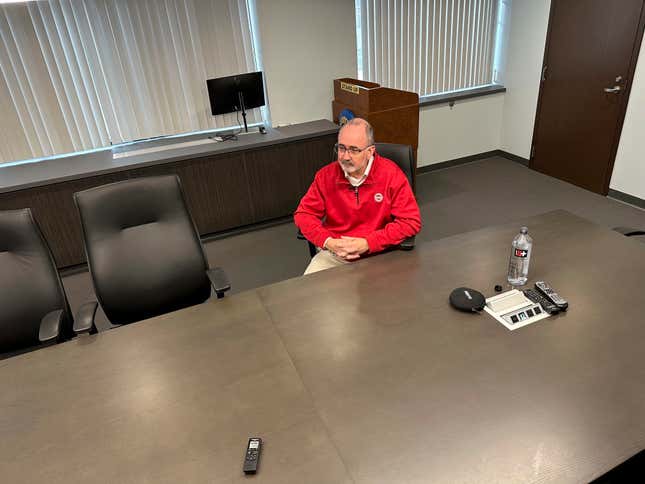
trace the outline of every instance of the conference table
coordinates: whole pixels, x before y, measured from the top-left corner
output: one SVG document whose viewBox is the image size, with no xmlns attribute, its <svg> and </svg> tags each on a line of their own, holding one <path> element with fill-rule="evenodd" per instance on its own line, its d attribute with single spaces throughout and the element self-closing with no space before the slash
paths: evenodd
<svg viewBox="0 0 645 484">
<path fill-rule="evenodd" d="M 590 482 L 645 448 L 645 282 L 645 245 L 563 211 L 556 211 L 419 245 L 412 252 L 389 252 L 353 264 L 277 283 L 6 360 L 0 362 L 0 480 L 9 483 L 107 482 L 122 483 L 198 482 L 317 483 L 539 482 Z M 447 297 L 454 287 L 469 286 L 491 297 L 495 284 L 504 284 L 511 241 L 521 225 L 527 225 L 534 242 L 528 285 L 543 278 L 570 302 L 568 311 L 510 332 L 487 314 L 461 313 L 450 307 Z M 246 477 L 241 470 L 249 436 L 264 439 L 258 474 Z"/>
</svg>

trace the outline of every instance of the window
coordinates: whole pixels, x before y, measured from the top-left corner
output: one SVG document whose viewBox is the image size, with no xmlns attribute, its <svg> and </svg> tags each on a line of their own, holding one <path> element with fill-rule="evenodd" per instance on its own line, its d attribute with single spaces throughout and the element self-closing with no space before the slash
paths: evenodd
<svg viewBox="0 0 645 484">
<path fill-rule="evenodd" d="M 258 70 L 262 68 L 254 47 L 253 0 L 52 0 L 48 2 L 30 2 L 0 6 L 0 115 L 0 163 L 92 149 L 144 138 L 205 130 L 240 124 L 235 115 L 211 116 L 205 79 Z M 260 109 L 249 111 L 249 123 L 261 121 Z"/>
<path fill-rule="evenodd" d="M 501 0 L 356 0 L 358 77 L 389 87 L 416 92 L 421 96 L 425 96 L 489 85 L 501 76 L 493 70 L 501 67 L 496 39 L 504 39 L 498 32 L 498 26 L 503 24 L 499 17 Z"/>
</svg>

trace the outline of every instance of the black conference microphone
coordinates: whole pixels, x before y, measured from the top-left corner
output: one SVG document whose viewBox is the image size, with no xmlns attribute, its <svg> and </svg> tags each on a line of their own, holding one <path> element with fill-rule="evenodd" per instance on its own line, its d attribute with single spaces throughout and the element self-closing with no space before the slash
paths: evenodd
<svg viewBox="0 0 645 484">
<path fill-rule="evenodd" d="M 462 311 L 479 313 L 484 308 L 486 301 L 482 293 L 473 289 L 465 287 L 460 287 L 452 291 L 449 297 L 450 304 L 455 308 Z"/>
</svg>

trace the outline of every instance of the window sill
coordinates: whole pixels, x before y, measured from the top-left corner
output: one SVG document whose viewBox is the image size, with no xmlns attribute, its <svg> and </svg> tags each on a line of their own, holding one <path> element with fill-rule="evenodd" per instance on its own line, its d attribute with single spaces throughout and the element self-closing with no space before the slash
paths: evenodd
<svg viewBox="0 0 645 484">
<path fill-rule="evenodd" d="M 506 89 L 503 85 L 495 84 L 469 89 L 438 94 L 427 96 L 420 98 L 419 103 L 419 107 L 427 106 L 450 103 L 454 103 L 456 101 L 506 92 Z"/>
</svg>

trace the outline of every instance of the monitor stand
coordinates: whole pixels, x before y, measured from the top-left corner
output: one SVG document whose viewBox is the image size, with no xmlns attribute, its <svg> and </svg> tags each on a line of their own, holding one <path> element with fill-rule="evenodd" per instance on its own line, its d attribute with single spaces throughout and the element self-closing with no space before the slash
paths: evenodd
<svg viewBox="0 0 645 484">
<path fill-rule="evenodd" d="M 248 128 L 245 109 L 244 98 L 242 91 L 238 91 L 238 98 L 240 103 L 242 115 L 244 123 L 245 134 L 246 133 L 248 133 Z"/>
</svg>

